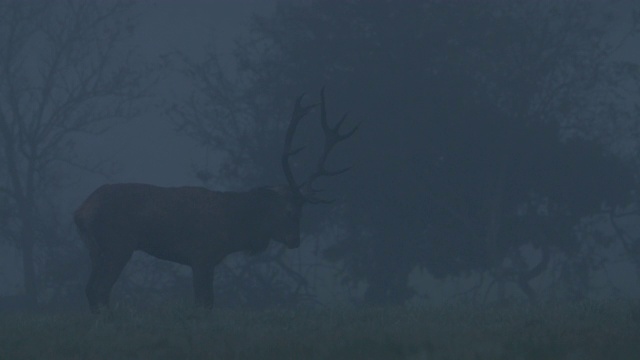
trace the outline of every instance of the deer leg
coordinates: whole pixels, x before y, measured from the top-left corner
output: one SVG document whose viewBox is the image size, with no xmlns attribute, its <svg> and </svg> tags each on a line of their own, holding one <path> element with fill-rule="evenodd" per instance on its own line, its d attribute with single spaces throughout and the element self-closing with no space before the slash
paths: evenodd
<svg viewBox="0 0 640 360">
<path fill-rule="evenodd" d="M 92 267 L 90 276 L 86 288 L 86 294 L 89 304 L 92 313 L 97 314 L 104 308 L 108 308 L 110 293 L 112 288 L 122 271 L 124 267 L 131 257 L 132 252 L 121 252 L 123 253 L 111 254 L 103 253 L 98 256 L 92 257 Z"/>
<path fill-rule="evenodd" d="M 192 266 L 194 296 L 194 300 L 196 307 L 201 307 L 211 311 L 213 305 L 213 300 L 214 296 L 213 291 L 213 267 L 204 265 Z"/>
</svg>

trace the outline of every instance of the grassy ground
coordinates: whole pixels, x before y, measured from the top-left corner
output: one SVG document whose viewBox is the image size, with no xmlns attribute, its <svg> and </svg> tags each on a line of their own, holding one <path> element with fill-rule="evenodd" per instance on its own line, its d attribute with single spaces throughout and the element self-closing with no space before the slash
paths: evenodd
<svg viewBox="0 0 640 360">
<path fill-rule="evenodd" d="M 427 308 L 360 309 L 311 309 L 258 311 L 216 310 L 211 314 L 195 312 L 184 306 L 160 309 L 151 309 L 141 312 L 123 308 L 116 309 L 109 314 L 96 317 L 85 314 L 0 314 L 0 359 L 280 359 L 461 359 L 524 359 L 640 359 L 640 302 L 588 302 L 586 303 L 536 306 L 516 305 L 506 308 L 497 308 L 461 305 Z"/>
</svg>

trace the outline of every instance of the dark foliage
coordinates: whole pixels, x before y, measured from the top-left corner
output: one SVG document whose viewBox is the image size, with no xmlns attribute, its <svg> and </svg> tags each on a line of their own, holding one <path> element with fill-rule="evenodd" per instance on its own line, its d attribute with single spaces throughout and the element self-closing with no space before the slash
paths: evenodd
<svg viewBox="0 0 640 360">
<path fill-rule="evenodd" d="M 220 81 L 210 94 L 208 106 L 223 117 L 184 125 L 188 129 L 204 129 L 208 139 L 225 138 L 207 144 L 229 156 L 224 166 L 230 179 L 272 178 L 275 159 L 265 158 L 275 134 L 281 133 L 287 101 L 295 91 L 327 83 L 337 108 L 352 108 L 355 117 L 366 120 L 357 139 L 343 148 L 356 165 L 350 177 L 327 188 L 341 195 L 344 216 L 339 219 L 347 234 L 326 252 L 327 258 L 342 263 L 344 279 L 352 284 L 367 283 L 365 302 L 383 304 L 403 302 L 413 294 L 407 283 L 409 273 L 419 265 L 437 277 L 488 271 L 498 282 L 513 281 L 532 299 L 536 294 L 528 283 L 546 268 L 551 253 L 559 251 L 569 254 L 578 247 L 575 231 L 582 218 L 627 201 L 634 182 L 632 171 L 609 151 L 617 145 L 613 135 L 633 119 L 619 90 L 625 82 L 638 80 L 638 69 L 614 58 L 607 35 L 613 19 L 598 3 L 576 1 L 544 2 L 497 1 L 477 3 L 424 0 L 407 2 L 365 1 L 333 2 L 280 2 L 272 16 L 255 18 L 252 37 L 237 46 L 239 83 Z M 213 79 L 224 80 L 224 71 L 212 61 L 195 66 Z M 539 264 L 527 264 L 519 250 L 528 243 L 542 254 Z M 299 171 L 314 165 L 299 160 Z M 313 144 L 312 132 L 300 134 Z"/>
</svg>

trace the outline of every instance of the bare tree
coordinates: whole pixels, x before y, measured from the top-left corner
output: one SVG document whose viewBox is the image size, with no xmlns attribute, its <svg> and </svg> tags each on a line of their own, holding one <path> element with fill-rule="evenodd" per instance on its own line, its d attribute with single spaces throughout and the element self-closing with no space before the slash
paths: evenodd
<svg viewBox="0 0 640 360">
<path fill-rule="evenodd" d="M 220 169 L 216 169 L 215 174 L 209 170 L 209 164 L 195 166 L 196 176 L 207 186 L 212 180 L 217 184 L 232 189 L 258 185 L 265 182 L 276 182 L 282 175 L 274 165 L 279 161 L 276 150 L 281 147 L 281 138 L 287 126 L 287 115 L 290 110 L 288 101 L 272 101 L 273 89 L 246 90 L 244 84 L 246 80 L 222 63 L 220 57 L 215 50 L 209 50 L 202 60 L 194 60 L 180 53 L 172 54 L 166 57 L 168 65 L 177 70 L 191 85 L 192 90 L 184 100 L 172 101 L 167 113 L 177 126 L 177 131 L 187 135 L 210 151 L 221 157 Z M 289 88 L 286 93 L 298 90 Z"/>
<path fill-rule="evenodd" d="M 128 1 L 99 2 L 84 0 L 72 0 L 55 2 L 0 1 L 0 147 L 0 193 L 8 199 L 7 211 L 10 218 L 1 223 L 4 236 L 11 240 L 22 250 L 23 258 L 24 285 L 27 298 L 35 305 L 38 293 L 34 246 L 40 237 L 38 233 L 39 201 L 44 193 L 58 187 L 56 175 L 62 164 L 84 166 L 74 150 L 74 136 L 79 133 L 99 133 L 118 120 L 123 121 L 134 115 L 135 105 L 144 92 L 142 79 L 149 72 L 133 65 L 132 53 L 126 50 L 127 40 L 131 38 L 134 28 L 133 3 Z"/>
</svg>

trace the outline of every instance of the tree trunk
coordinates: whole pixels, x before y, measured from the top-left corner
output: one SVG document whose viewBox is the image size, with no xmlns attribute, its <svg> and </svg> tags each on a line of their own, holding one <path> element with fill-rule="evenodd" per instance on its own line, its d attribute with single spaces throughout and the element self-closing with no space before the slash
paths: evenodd
<svg viewBox="0 0 640 360">
<path fill-rule="evenodd" d="M 529 282 L 525 279 L 520 279 L 518 282 L 518 286 L 523 292 L 531 303 L 535 303 L 537 299 L 537 295 L 536 293 L 531 286 Z"/>
<path fill-rule="evenodd" d="M 34 307 L 37 305 L 38 295 L 37 283 L 35 267 L 34 248 L 34 233 L 30 222 L 24 221 L 21 236 L 23 275 L 23 281 L 26 298 L 30 305 Z"/>
<path fill-rule="evenodd" d="M 541 275 L 547 268 L 549 263 L 550 255 L 550 250 L 546 247 L 542 247 L 542 258 L 538 264 L 531 269 L 519 275 L 517 283 L 520 288 L 532 303 L 537 301 L 537 295 L 534 289 L 530 286 L 530 281 Z"/>
</svg>

